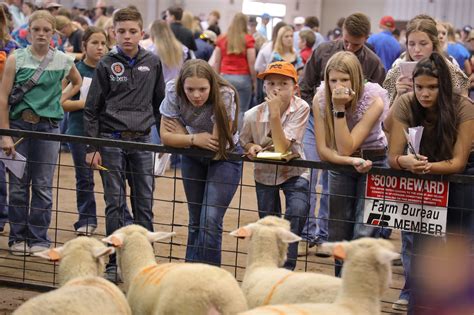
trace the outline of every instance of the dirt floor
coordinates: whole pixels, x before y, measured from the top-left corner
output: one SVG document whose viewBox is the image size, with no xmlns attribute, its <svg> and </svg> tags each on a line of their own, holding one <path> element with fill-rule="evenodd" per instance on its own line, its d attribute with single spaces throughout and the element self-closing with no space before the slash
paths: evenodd
<svg viewBox="0 0 474 315">
<path fill-rule="evenodd" d="M 175 231 L 177 235 L 171 244 L 156 244 L 155 248 L 159 262 L 174 260 L 183 261 L 184 257 L 187 234 L 187 211 L 186 202 L 181 181 L 179 171 L 169 170 L 164 176 L 156 179 L 154 211 L 155 230 Z M 225 216 L 222 259 L 223 267 L 235 275 L 238 280 L 242 280 L 246 261 L 246 241 L 238 240 L 227 234 L 238 227 L 257 220 L 256 205 L 256 198 L 254 188 L 252 163 L 246 163 L 244 168 L 243 185 L 239 187 L 232 203 Z M 55 179 L 53 217 L 49 234 L 55 245 L 59 245 L 75 237 L 72 225 L 77 218 L 75 191 L 75 178 L 70 154 L 62 153 L 60 159 Z M 34 257 L 17 257 L 9 254 L 7 245 L 8 225 L 4 234 L 0 236 L 0 280 L 49 286 L 57 286 L 57 265 Z M 0 314 L 9 314 L 25 301 L 39 293 L 31 290 L 6 287 L 0 286 Z M 302 257 L 297 266 L 297 270 L 320 272 L 333 275 L 332 259 L 326 258 L 317 258 L 311 248 L 309 255 Z M 383 308 L 387 313 L 391 313 L 391 303 L 398 298 L 399 291 L 403 284 L 403 270 L 399 267 L 394 267 L 394 273 L 392 286 L 383 298 Z M 99 223 L 95 236 L 100 239 L 105 233 L 103 192 L 99 174 L 96 172 L 96 198 Z M 392 236 L 392 240 L 400 249 L 400 234 L 396 231 Z"/>
</svg>

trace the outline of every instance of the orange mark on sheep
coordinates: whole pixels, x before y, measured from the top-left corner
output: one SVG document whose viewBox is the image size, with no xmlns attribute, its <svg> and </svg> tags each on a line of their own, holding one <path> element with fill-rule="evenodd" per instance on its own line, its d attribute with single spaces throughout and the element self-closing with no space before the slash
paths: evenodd
<svg viewBox="0 0 474 315">
<path fill-rule="evenodd" d="M 279 285 L 280 285 L 288 278 L 292 275 L 293 275 L 293 273 L 289 273 L 281 279 L 276 283 L 275 283 L 267 296 L 264 300 L 263 305 L 268 305 L 270 302 L 275 292 Z"/>
<path fill-rule="evenodd" d="M 157 265 L 146 267 L 142 270 L 140 271 L 139 276 L 142 276 L 144 279 L 143 284 L 147 284 L 151 283 L 155 284 L 159 284 L 162 279 L 170 270 L 174 269 L 177 265 L 178 264 L 170 263 L 169 264 Z"/>
</svg>

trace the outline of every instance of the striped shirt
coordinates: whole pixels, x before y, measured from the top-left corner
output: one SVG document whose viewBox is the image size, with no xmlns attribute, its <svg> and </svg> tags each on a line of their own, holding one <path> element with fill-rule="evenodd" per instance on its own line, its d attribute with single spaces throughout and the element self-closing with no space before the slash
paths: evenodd
<svg viewBox="0 0 474 315">
<path fill-rule="evenodd" d="M 303 138 L 310 111 L 309 105 L 301 98 L 294 96 L 287 110 L 281 117 L 282 127 L 287 139 L 291 141 L 292 143 L 289 149 L 294 153 L 299 153 L 303 160 L 305 157 L 303 147 Z M 268 136 L 271 130 L 270 128 L 269 113 L 267 103 L 265 102 L 245 112 L 244 121 L 240 135 L 240 142 L 243 147 L 249 143 L 259 144 L 264 147 L 271 140 Z M 254 168 L 254 173 L 255 181 L 265 185 L 279 185 L 291 178 L 297 176 L 301 176 L 307 179 L 309 178 L 309 171 L 305 168 L 281 165 L 274 165 L 259 163 L 255 163 Z"/>
</svg>

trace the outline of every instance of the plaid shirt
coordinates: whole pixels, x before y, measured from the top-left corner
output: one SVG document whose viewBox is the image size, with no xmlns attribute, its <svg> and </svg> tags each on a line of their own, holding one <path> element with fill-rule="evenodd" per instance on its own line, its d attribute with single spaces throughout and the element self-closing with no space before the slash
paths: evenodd
<svg viewBox="0 0 474 315">
<path fill-rule="evenodd" d="M 287 139 L 291 141 L 292 143 L 289 149 L 294 153 L 299 153 L 301 158 L 305 159 L 303 148 L 303 138 L 310 111 L 309 105 L 301 98 L 294 96 L 288 108 L 281 118 L 282 126 Z M 269 136 L 270 130 L 269 113 L 267 103 L 265 102 L 249 110 L 245 113 L 243 126 L 240 135 L 240 141 L 242 146 L 253 143 L 263 146 L 267 145 L 272 140 Z M 281 165 L 274 165 L 259 163 L 255 163 L 254 168 L 254 176 L 256 182 L 266 185 L 279 185 L 291 178 L 297 176 L 302 176 L 308 179 L 309 175 L 308 169 L 304 168 Z"/>
</svg>

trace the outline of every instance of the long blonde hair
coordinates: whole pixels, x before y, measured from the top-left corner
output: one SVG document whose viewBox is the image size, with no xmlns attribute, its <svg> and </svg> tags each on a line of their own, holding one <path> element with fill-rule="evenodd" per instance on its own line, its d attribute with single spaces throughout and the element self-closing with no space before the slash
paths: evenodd
<svg viewBox="0 0 474 315">
<path fill-rule="evenodd" d="M 247 33 L 247 25 L 248 19 L 246 15 L 242 13 L 236 13 L 229 27 L 227 34 L 227 54 L 236 54 L 238 55 L 244 53 L 246 49 L 246 43 L 245 36 Z"/>
<path fill-rule="evenodd" d="M 325 89 L 325 138 L 327 146 L 333 149 L 336 149 L 335 133 L 334 128 L 333 114 L 332 93 L 329 84 L 329 73 L 333 70 L 341 72 L 349 75 L 352 89 L 355 93 L 354 97 L 351 102 L 350 111 L 354 113 L 358 102 L 362 96 L 364 91 L 364 79 L 362 67 L 356 56 L 352 52 L 342 51 L 333 55 L 329 60 L 326 66 L 324 75 Z"/>
<path fill-rule="evenodd" d="M 286 53 L 287 48 L 283 46 L 283 37 L 285 33 L 289 32 L 293 33 L 293 29 L 291 26 L 287 25 L 279 29 L 274 45 L 274 49 L 273 50 L 278 53 L 282 56 Z M 295 51 L 292 44 L 289 51 L 293 54 L 295 54 Z"/>
<path fill-rule="evenodd" d="M 181 65 L 183 61 L 183 49 L 181 44 L 176 38 L 169 26 L 165 21 L 159 20 L 155 20 L 152 24 L 150 28 L 150 33 L 153 43 L 155 44 L 157 53 L 161 60 L 163 64 L 169 67 L 177 67 Z"/>
</svg>

